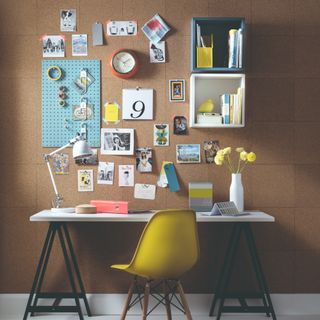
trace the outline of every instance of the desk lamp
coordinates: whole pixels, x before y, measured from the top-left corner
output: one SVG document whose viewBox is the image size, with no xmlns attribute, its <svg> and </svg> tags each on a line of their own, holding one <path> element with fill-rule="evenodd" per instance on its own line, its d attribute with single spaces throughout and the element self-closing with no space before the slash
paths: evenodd
<svg viewBox="0 0 320 320">
<path fill-rule="evenodd" d="M 60 152 L 66 148 L 72 146 L 73 148 L 73 159 L 80 159 L 85 158 L 92 155 L 93 153 L 91 149 L 86 141 L 85 136 L 81 128 L 81 134 L 78 133 L 77 136 L 70 140 L 67 144 L 48 154 L 44 154 L 44 159 L 47 165 L 51 180 L 54 190 L 55 194 L 55 198 L 53 201 L 53 208 L 51 208 L 51 211 L 57 213 L 71 213 L 75 211 L 74 208 L 61 208 L 62 203 L 64 198 L 59 194 L 54 178 L 50 163 L 50 159 L 54 156 L 53 155 Z"/>
</svg>

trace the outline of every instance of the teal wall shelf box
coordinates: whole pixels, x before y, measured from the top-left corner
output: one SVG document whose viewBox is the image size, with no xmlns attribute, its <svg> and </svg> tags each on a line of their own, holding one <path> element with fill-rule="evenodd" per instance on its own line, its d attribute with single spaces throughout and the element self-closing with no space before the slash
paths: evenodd
<svg viewBox="0 0 320 320">
<path fill-rule="evenodd" d="M 243 18 L 206 17 L 193 17 L 191 23 L 191 72 L 195 72 L 202 73 L 200 72 L 221 73 L 244 73 L 245 69 L 245 55 L 246 33 L 245 19 Z M 236 68 L 228 68 L 229 51 L 228 49 L 229 29 L 239 29 L 242 28 L 242 54 L 241 63 L 242 67 Z M 201 48 L 199 49 L 197 45 L 197 25 L 200 27 L 202 37 L 211 40 L 211 35 L 213 35 L 213 47 L 212 51 L 213 61 L 213 67 L 203 67 L 199 68 L 197 63 L 198 59 L 197 55 L 201 53 Z M 209 50 L 209 48 L 204 48 Z"/>
<path fill-rule="evenodd" d="M 64 145 L 80 131 L 82 124 L 85 124 L 87 128 L 87 138 L 88 142 L 91 147 L 100 147 L 100 90 L 101 86 L 100 81 L 100 60 L 44 60 L 42 63 L 42 147 L 59 147 Z M 87 92 L 83 94 L 76 90 L 73 82 L 80 77 L 80 70 L 87 70 L 94 80 L 91 85 L 87 87 Z M 93 115 L 83 120 L 74 120 L 73 109 L 80 104 L 81 97 L 88 104 L 93 111 Z M 48 75 L 48 69 L 54 66 L 60 68 L 62 72 L 61 78 L 58 80 L 51 79 Z M 66 106 L 60 106 L 59 87 L 65 87 L 66 101 Z M 58 70 L 53 70 L 51 77 L 55 78 Z"/>
</svg>

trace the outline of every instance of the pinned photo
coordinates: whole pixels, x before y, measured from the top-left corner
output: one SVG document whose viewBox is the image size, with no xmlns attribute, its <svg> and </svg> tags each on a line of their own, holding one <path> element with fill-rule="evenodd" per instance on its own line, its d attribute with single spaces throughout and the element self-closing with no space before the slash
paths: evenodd
<svg viewBox="0 0 320 320">
<path fill-rule="evenodd" d="M 93 191 L 93 170 L 78 170 L 78 191 L 81 192 L 89 192 Z"/>
<path fill-rule="evenodd" d="M 114 163 L 110 162 L 99 162 L 97 179 L 97 183 L 100 184 L 106 184 L 111 185 L 113 184 L 114 174 Z"/>
<path fill-rule="evenodd" d="M 152 149 L 150 148 L 138 148 L 140 149 L 136 149 L 136 170 L 139 172 L 152 172 Z"/>
<path fill-rule="evenodd" d="M 69 154 L 57 153 L 52 156 L 53 163 L 52 161 L 52 165 L 54 174 L 59 175 L 64 175 L 69 174 Z"/>
<path fill-rule="evenodd" d="M 134 148 L 134 129 L 101 129 L 101 154 L 112 155 L 132 155 Z"/>
<path fill-rule="evenodd" d="M 159 14 L 155 14 L 148 22 L 146 22 L 142 28 L 142 30 L 149 40 L 154 43 L 158 43 L 166 34 L 170 29 L 170 28 L 160 16 Z"/>
<path fill-rule="evenodd" d="M 187 135 L 187 119 L 183 116 L 175 116 L 174 119 L 174 134 L 179 135 Z"/>
<path fill-rule="evenodd" d="M 200 146 L 199 144 L 179 144 L 177 145 L 176 146 L 176 157 L 177 163 L 201 163 Z"/>
<path fill-rule="evenodd" d="M 110 21 L 106 23 L 107 35 L 110 36 L 133 36 L 137 35 L 137 22 L 135 21 Z"/>
<path fill-rule="evenodd" d="M 48 36 L 45 36 L 42 38 L 43 56 L 45 58 L 61 57 L 65 57 L 65 40 L 64 36 L 58 35 L 52 35 Z"/>
<path fill-rule="evenodd" d="M 72 35 L 72 56 L 86 56 L 88 55 L 87 44 L 87 34 L 80 34 L 78 35 Z"/>
<path fill-rule="evenodd" d="M 166 62 L 165 47 L 165 41 L 161 41 L 157 43 L 150 42 L 149 45 L 150 63 L 164 63 Z"/>
<path fill-rule="evenodd" d="M 92 153 L 93 153 L 91 156 L 80 159 L 75 159 L 75 163 L 78 165 L 98 165 L 98 158 L 97 149 L 92 149 Z"/>
<path fill-rule="evenodd" d="M 119 165 L 119 186 L 128 187 L 133 187 L 134 185 L 134 165 Z"/>
<path fill-rule="evenodd" d="M 185 80 L 181 79 L 182 80 L 169 80 L 169 98 L 170 102 L 184 102 L 185 100 Z"/>
<path fill-rule="evenodd" d="M 76 10 L 74 9 L 67 9 L 69 10 L 62 9 L 64 10 L 60 10 L 60 31 L 65 32 L 72 32 L 76 31 L 77 24 L 76 23 Z"/>
<path fill-rule="evenodd" d="M 204 144 L 203 148 L 205 152 L 205 159 L 206 163 L 214 163 L 214 159 L 216 155 L 218 150 L 220 149 L 219 142 L 218 140 L 212 140 L 208 141 L 204 141 Z"/>
<path fill-rule="evenodd" d="M 154 127 L 154 146 L 169 146 L 169 125 L 167 124 L 155 124 Z"/>
</svg>

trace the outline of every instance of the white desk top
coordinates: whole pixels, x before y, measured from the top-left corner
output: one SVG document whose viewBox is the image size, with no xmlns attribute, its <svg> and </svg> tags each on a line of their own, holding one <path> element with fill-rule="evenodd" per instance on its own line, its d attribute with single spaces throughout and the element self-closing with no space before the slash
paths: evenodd
<svg viewBox="0 0 320 320">
<path fill-rule="evenodd" d="M 40 212 L 35 214 L 30 217 L 30 221 L 35 222 L 104 222 L 148 222 L 151 217 L 152 217 L 153 213 L 125 214 L 114 214 L 110 213 L 88 214 L 64 213 L 53 213 L 49 210 L 44 210 Z M 272 216 L 260 211 L 249 211 L 249 214 L 247 215 L 235 217 L 215 216 L 207 216 L 203 215 L 199 212 L 197 212 L 197 222 L 274 222 L 275 218 Z"/>
</svg>

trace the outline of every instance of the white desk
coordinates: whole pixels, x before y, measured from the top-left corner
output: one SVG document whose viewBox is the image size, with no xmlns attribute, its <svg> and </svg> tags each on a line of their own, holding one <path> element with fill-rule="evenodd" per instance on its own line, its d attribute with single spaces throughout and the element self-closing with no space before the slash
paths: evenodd
<svg viewBox="0 0 320 320">
<path fill-rule="evenodd" d="M 31 222 L 48 222 L 49 226 L 30 293 L 23 320 L 27 319 L 29 313 L 42 312 L 74 312 L 78 313 L 80 320 L 84 320 L 80 304 L 80 299 L 83 299 L 87 313 L 90 317 L 91 314 L 84 287 L 67 225 L 70 223 L 106 222 L 148 222 L 154 213 L 124 214 L 101 213 L 97 214 L 53 213 L 49 210 L 44 210 L 29 217 Z M 202 223 L 233 223 L 233 229 L 224 261 L 219 277 L 209 315 L 212 316 L 218 303 L 217 320 L 219 320 L 223 312 L 227 312 L 246 313 L 250 312 L 271 314 L 273 320 L 277 320 L 270 296 L 268 287 L 264 276 L 261 263 L 258 255 L 251 227 L 251 223 L 269 223 L 275 221 L 274 217 L 263 212 L 259 211 L 249 211 L 248 215 L 235 217 L 215 216 L 206 216 L 197 211 L 197 222 Z M 227 294 L 227 289 L 234 264 L 240 238 L 243 232 L 248 247 L 259 286 L 259 292 L 254 295 L 246 293 L 233 295 Z M 58 235 L 63 253 L 66 266 L 72 291 L 71 293 L 45 293 L 41 292 L 42 285 L 54 240 L 56 234 Z M 245 299 L 254 297 L 262 300 L 264 306 L 248 306 Z M 40 298 L 52 298 L 56 299 L 52 306 L 38 306 L 37 303 Z M 64 298 L 71 298 L 75 300 L 76 306 L 59 306 L 59 301 Z M 241 306 L 225 306 L 224 301 L 229 298 L 235 298 L 239 300 Z"/>
<path fill-rule="evenodd" d="M 116 214 L 108 213 L 88 214 L 64 213 L 53 213 L 49 210 L 44 210 L 35 214 L 30 217 L 30 221 L 35 222 L 104 222 L 148 222 L 153 214 L 151 213 L 127 214 Z M 247 211 L 250 213 L 247 215 L 235 217 L 215 216 L 206 216 L 201 214 L 201 212 L 197 212 L 197 222 L 273 222 L 275 221 L 274 217 L 263 212 L 259 211 Z"/>
</svg>

